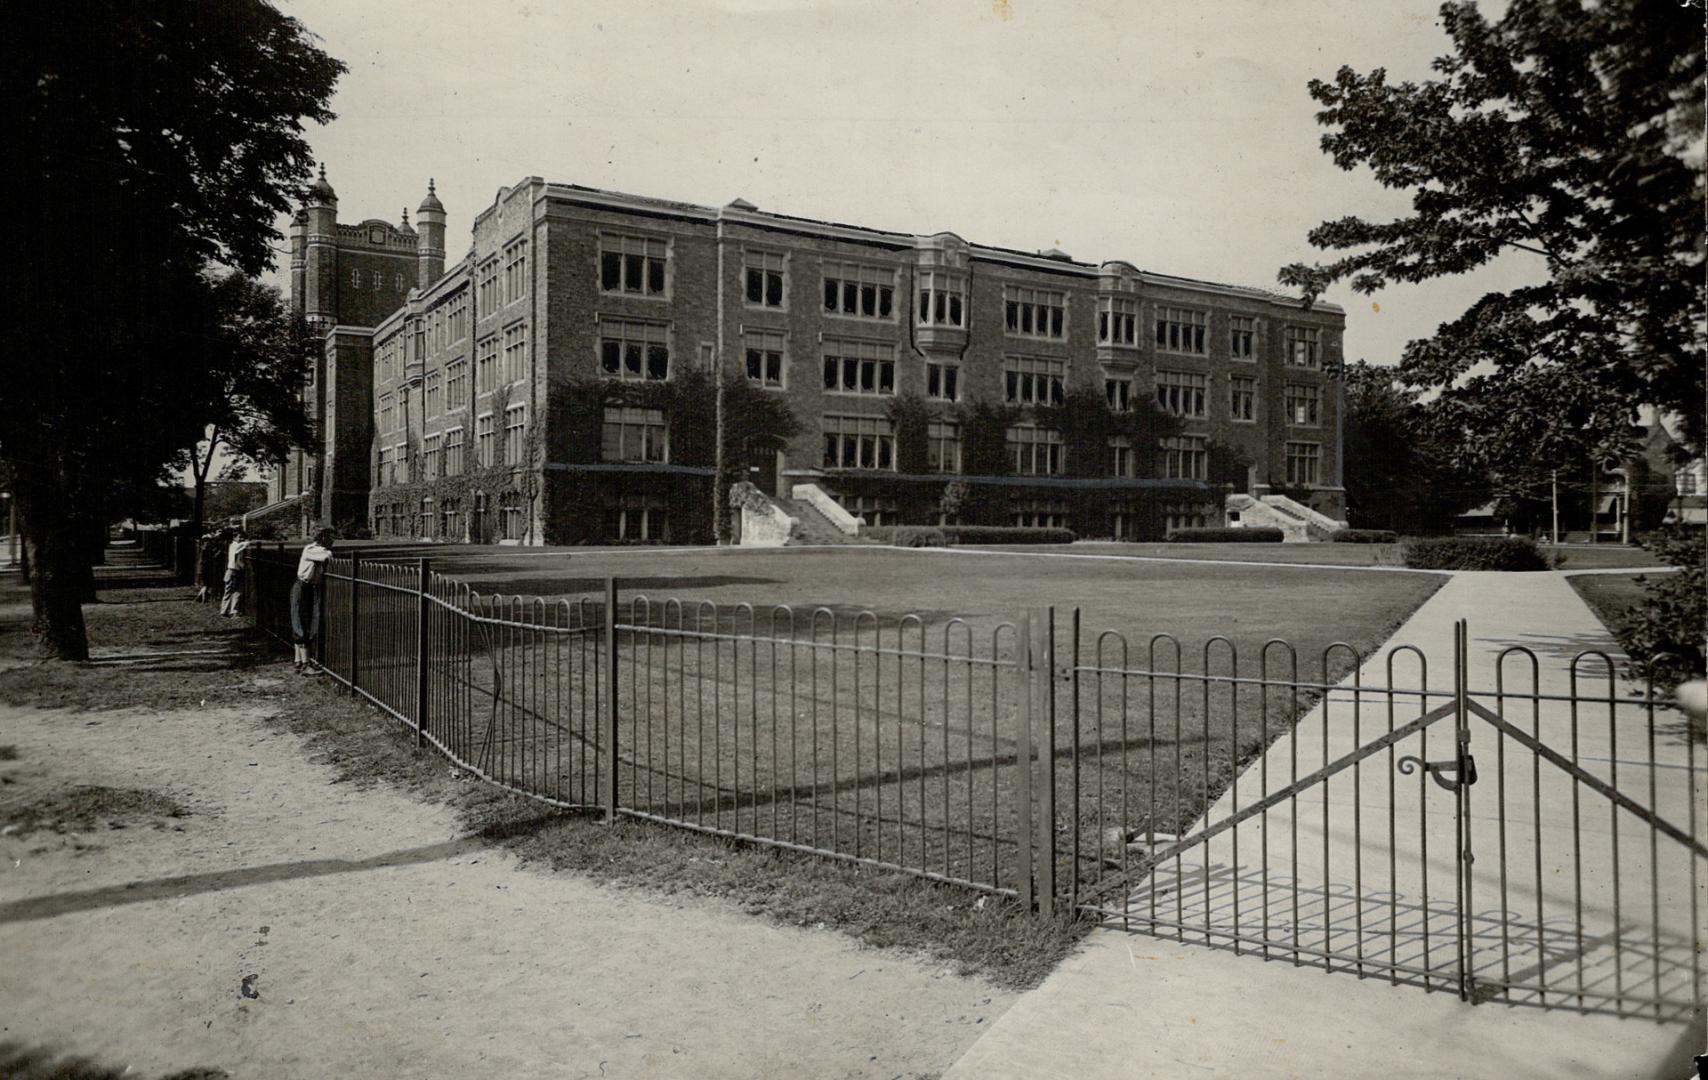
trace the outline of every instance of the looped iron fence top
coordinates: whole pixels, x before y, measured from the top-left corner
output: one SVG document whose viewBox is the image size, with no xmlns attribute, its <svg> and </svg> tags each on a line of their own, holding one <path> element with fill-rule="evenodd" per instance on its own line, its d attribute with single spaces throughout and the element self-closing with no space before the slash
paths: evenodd
<svg viewBox="0 0 1708 1080">
<path fill-rule="evenodd" d="M 339 554 L 326 571 L 315 663 L 480 779 L 561 807 L 623 816 L 879 868 L 1016 899 L 1043 912 L 1086 912 L 1131 930 L 1511 1003 L 1674 1016 L 1701 1003 L 1694 874 L 1707 856 L 1687 788 L 1702 773 L 1695 744 L 1651 687 L 1629 694 L 1610 655 L 1591 649 L 1557 665 L 1518 645 L 1497 652 L 1490 685 L 1473 685 L 1462 624 L 1449 663 L 1405 643 L 1369 655 L 1338 641 L 1308 655 L 1281 638 L 1247 646 L 1220 634 L 1201 642 L 1086 628 L 1045 608 L 998 620 L 621 595 L 614 580 L 598 595 L 546 598 L 486 594 L 421 562 L 367 559 Z M 251 583 L 259 625 L 288 637 L 294 554 L 258 552 Z"/>
</svg>

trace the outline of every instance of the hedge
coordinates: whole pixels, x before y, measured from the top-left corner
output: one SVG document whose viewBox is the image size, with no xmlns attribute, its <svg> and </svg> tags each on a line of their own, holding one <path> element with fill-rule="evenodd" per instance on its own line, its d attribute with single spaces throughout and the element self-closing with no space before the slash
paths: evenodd
<svg viewBox="0 0 1708 1080">
<path fill-rule="evenodd" d="M 1077 539 L 1076 534 L 1069 529 L 960 525 L 939 527 L 919 526 L 877 527 L 864 529 L 859 533 L 862 537 L 903 547 L 939 547 L 954 544 L 1071 544 Z"/>
<path fill-rule="evenodd" d="M 1439 538 L 1409 538 L 1404 543 L 1403 552 L 1404 566 L 1416 569 L 1507 571 L 1544 571 L 1550 569 L 1548 560 L 1533 540 L 1519 537 L 1493 538 L 1465 537 L 1443 537 Z"/>
<path fill-rule="evenodd" d="M 1200 527 L 1175 529 L 1167 535 L 1170 542 L 1198 543 L 1278 543 L 1284 540 L 1283 530 L 1277 528 L 1257 527 Z"/>
<path fill-rule="evenodd" d="M 1359 544 L 1398 543 L 1398 536 L 1394 531 L 1382 529 L 1355 529 L 1349 528 L 1335 531 L 1329 538 L 1331 542 Z"/>
</svg>

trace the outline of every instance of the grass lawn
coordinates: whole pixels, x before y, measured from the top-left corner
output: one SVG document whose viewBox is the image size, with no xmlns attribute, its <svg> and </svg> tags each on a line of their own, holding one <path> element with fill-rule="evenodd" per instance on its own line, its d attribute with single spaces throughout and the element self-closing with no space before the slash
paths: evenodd
<svg viewBox="0 0 1708 1080">
<path fill-rule="evenodd" d="M 1646 597 L 1644 586 L 1638 582 L 1639 575 L 1606 574 L 1575 576 L 1568 579 L 1573 588 L 1612 634 L 1617 638 L 1626 624 L 1633 609 L 1641 605 Z"/>
<path fill-rule="evenodd" d="M 1209 564 L 1039 558 L 1019 553 L 847 548 L 833 551 L 588 551 L 517 557 L 469 554 L 435 563 L 485 594 L 580 598 L 601 594 L 606 574 L 620 577 L 623 632 L 618 666 L 621 805 L 647 815 L 747 837 L 803 845 L 1002 889 L 1019 888 L 1021 700 L 1012 624 L 1029 604 L 1055 603 L 1057 664 L 1072 667 L 1071 611 L 1081 609 L 1081 676 L 1054 684 L 1054 760 L 1063 878 L 1091 879 L 1102 871 L 1098 839 L 1107 830 L 1179 832 L 1219 795 L 1234 774 L 1316 700 L 1315 691 L 1287 684 L 1294 671 L 1284 647 L 1269 648 L 1268 686 L 1194 680 L 1192 673 L 1257 678 L 1266 641 L 1282 638 L 1296 649 L 1300 681 L 1335 682 L 1444 582 L 1442 575 Z M 456 660 L 435 672 L 439 739 L 490 777 L 573 802 L 594 801 L 598 767 L 599 639 L 523 631 L 461 636 Z M 369 627 L 388 641 L 414 641 L 409 605 L 383 622 L 384 591 L 362 601 Z M 383 658 L 368 658 L 364 684 L 389 685 Z"/>
</svg>

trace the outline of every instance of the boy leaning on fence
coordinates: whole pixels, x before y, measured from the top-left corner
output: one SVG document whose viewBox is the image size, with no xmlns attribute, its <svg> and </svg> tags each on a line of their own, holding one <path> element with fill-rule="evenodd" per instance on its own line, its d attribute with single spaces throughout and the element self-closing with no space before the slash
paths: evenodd
<svg viewBox="0 0 1708 1080">
<path fill-rule="evenodd" d="M 290 609 L 295 668 L 299 674 L 319 674 L 318 669 L 309 664 L 309 650 L 318 635 L 321 611 L 322 586 L 327 564 L 333 554 L 334 534 L 331 529 L 321 527 L 301 553 L 290 595 Z"/>
<path fill-rule="evenodd" d="M 226 552 L 226 566 L 221 611 L 224 617 L 236 617 L 240 612 L 245 574 L 247 568 L 246 553 L 251 544 L 242 528 L 231 532 L 232 539 Z"/>
</svg>

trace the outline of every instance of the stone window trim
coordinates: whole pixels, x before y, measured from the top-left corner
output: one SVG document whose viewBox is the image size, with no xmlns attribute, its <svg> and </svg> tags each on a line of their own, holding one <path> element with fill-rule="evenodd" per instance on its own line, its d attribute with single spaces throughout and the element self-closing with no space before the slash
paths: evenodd
<svg viewBox="0 0 1708 1080">
<path fill-rule="evenodd" d="M 792 257 L 789 251 L 756 247 L 743 248 L 742 279 L 741 287 L 744 305 L 748 308 L 786 313 L 789 309 L 788 288 Z"/>
<path fill-rule="evenodd" d="M 1158 304 L 1154 310 L 1155 346 L 1157 351 L 1197 356 L 1208 356 L 1208 311 L 1201 309 Z"/>
<path fill-rule="evenodd" d="M 596 234 L 598 248 L 597 279 L 601 294 L 635 300 L 667 302 L 672 298 L 672 270 L 674 237 L 664 234 L 626 229 L 622 231 L 599 229 Z"/>
<path fill-rule="evenodd" d="M 1138 328 L 1140 304 L 1137 299 L 1114 296 L 1099 296 L 1098 302 L 1097 341 L 1099 345 L 1138 349 Z"/>
<path fill-rule="evenodd" d="M 1110 375 L 1104 378 L 1105 397 L 1110 411 L 1120 414 L 1126 414 L 1132 412 L 1133 390 L 1134 379 L 1130 376 Z"/>
<path fill-rule="evenodd" d="M 820 425 L 823 438 L 823 467 L 835 469 L 896 470 L 893 426 L 887 417 L 860 415 L 826 414 L 821 416 Z"/>
<path fill-rule="evenodd" d="M 1158 406 L 1172 415 L 1190 419 L 1202 419 L 1208 417 L 1209 380 L 1208 373 L 1165 369 L 1155 371 L 1156 398 Z"/>
<path fill-rule="evenodd" d="M 1230 377 L 1229 392 L 1230 419 L 1232 423 L 1247 424 L 1255 424 L 1257 420 L 1258 397 L 1256 377 L 1235 375 Z"/>
<path fill-rule="evenodd" d="M 1289 441 L 1285 443 L 1286 482 L 1291 486 L 1315 487 L 1321 484 L 1321 444 L 1316 442 Z"/>
<path fill-rule="evenodd" d="M 1060 405 L 1064 403 L 1069 367 L 1067 360 L 1053 357 L 1017 356 L 1004 356 L 1004 401 L 1009 404 L 1024 405 Z"/>
<path fill-rule="evenodd" d="M 524 464 L 525 442 L 527 426 L 527 403 L 512 404 L 506 408 L 503 415 L 503 436 L 502 449 L 503 463 L 511 466 Z"/>
<path fill-rule="evenodd" d="M 962 459 L 961 426 L 957 421 L 943 420 L 928 421 L 928 470 L 933 473 L 960 474 Z"/>
<path fill-rule="evenodd" d="M 916 324 L 920 326 L 945 326 L 965 329 L 969 322 L 966 273 L 935 268 L 915 271 L 915 289 L 917 300 L 915 314 Z"/>
<path fill-rule="evenodd" d="M 606 405 L 603 411 L 601 438 L 601 461 L 615 463 L 668 463 L 670 459 L 668 425 L 662 410 L 613 405 Z"/>
<path fill-rule="evenodd" d="M 788 335 L 782 331 L 743 328 L 741 332 L 744 371 L 749 382 L 766 389 L 783 390 L 787 389 L 789 361 Z"/>
<path fill-rule="evenodd" d="M 1131 478 L 1136 475 L 1135 468 L 1136 463 L 1132 438 L 1124 435 L 1109 436 L 1108 445 L 1110 452 L 1111 476 L 1122 478 Z"/>
<path fill-rule="evenodd" d="M 1231 360 L 1242 362 L 1256 362 L 1258 355 L 1262 330 L 1262 320 L 1255 316 L 1230 315 L 1229 320 L 1229 356 Z"/>
<path fill-rule="evenodd" d="M 531 374 L 528 327 L 524 316 L 519 316 L 502 328 L 499 335 L 502 340 L 500 351 L 499 376 L 501 385 L 514 385 L 528 381 Z"/>
<path fill-rule="evenodd" d="M 495 414 L 490 410 L 476 416 L 476 438 L 475 443 L 477 460 L 482 468 L 492 467 L 496 462 L 496 448 Z"/>
<path fill-rule="evenodd" d="M 672 323 L 652 320 L 634 319 L 597 315 L 594 349 L 594 368 L 606 377 L 627 381 L 668 381 L 670 377 L 674 330 Z"/>
<path fill-rule="evenodd" d="M 960 369 L 958 364 L 940 363 L 933 362 L 926 365 L 926 391 L 925 395 L 927 399 L 954 402 L 960 400 Z"/>
<path fill-rule="evenodd" d="M 1018 285 L 1004 284 L 1003 293 L 1005 334 L 1011 337 L 1057 341 L 1068 341 L 1068 295 L 1063 291 Z"/>
<path fill-rule="evenodd" d="M 1310 370 L 1321 370 L 1323 357 L 1323 345 L 1321 327 L 1290 325 L 1283 330 L 1283 362 L 1285 366 Z"/>
<path fill-rule="evenodd" d="M 1162 474 L 1164 478 L 1177 479 L 1206 480 L 1208 469 L 1208 438 L 1202 435 L 1182 435 L 1162 440 L 1163 462 Z"/>
<path fill-rule="evenodd" d="M 898 283 L 899 271 L 896 265 L 827 258 L 822 264 L 821 273 L 823 303 L 821 312 L 825 317 L 873 322 L 895 323 L 898 316 L 896 297 L 899 291 Z"/>
<path fill-rule="evenodd" d="M 1322 400 L 1322 388 L 1319 384 L 1287 382 L 1284 389 L 1284 401 L 1286 424 L 1291 427 L 1317 428 L 1321 426 Z"/>
<path fill-rule="evenodd" d="M 1066 466 L 1066 446 L 1062 433 L 1058 430 L 1027 422 L 1011 426 L 1006 430 L 1005 441 L 1012 460 L 1015 475 L 1064 475 Z"/>
<path fill-rule="evenodd" d="M 896 348 L 894 343 L 862 339 L 825 337 L 822 346 L 823 391 L 826 395 L 851 397 L 892 396 L 896 393 Z"/>
<path fill-rule="evenodd" d="M 528 295 L 530 283 L 528 277 L 529 239 L 525 233 L 519 233 L 504 244 L 501 250 L 502 268 L 502 287 L 501 304 L 505 306 L 515 303 Z"/>
</svg>

